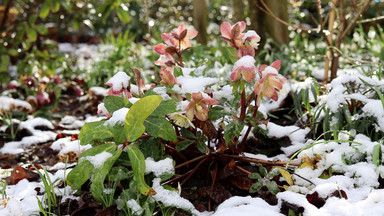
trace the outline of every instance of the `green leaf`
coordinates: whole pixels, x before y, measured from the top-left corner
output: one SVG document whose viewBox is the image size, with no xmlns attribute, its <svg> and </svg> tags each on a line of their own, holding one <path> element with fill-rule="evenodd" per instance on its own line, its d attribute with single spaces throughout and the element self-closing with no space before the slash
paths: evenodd
<svg viewBox="0 0 384 216">
<path fill-rule="evenodd" d="M 110 127 L 111 132 L 113 133 L 114 141 L 115 143 L 120 144 L 124 144 L 122 143 L 126 142 L 126 137 L 124 133 L 124 126 L 117 124 L 112 127 Z"/>
<path fill-rule="evenodd" d="M 235 48 L 231 47 L 229 48 L 227 48 L 223 50 L 223 54 L 229 62 L 233 64 L 238 60 L 237 55 L 237 50 Z"/>
<path fill-rule="evenodd" d="M 267 175 L 267 171 L 266 168 L 261 165 L 259 167 L 259 171 L 262 176 L 265 177 Z"/>
<path fill-rule="evenodd" d="M 232 143 L 232 139 L 235 138 L 239 137 L 241 132 L 243 129 L 245 124 L 243 123 L 245 122 L 237 121 L 233 121 L 231 122 L 225 126 L 224 131 L 224 137 L 227 145 L 231 144 Z"/>
<path fill-rule="evenodd" d="M 381 162 L 380 155 L 381 157 L 381 144 L 379 143 L 380 144 L 376 144 L 373 149 L 372 156 L 372 163 L 376 165 L 377 166 L 379 166 Z"/>
<path fill-rule="evenodd" d="M 250 175 L 249 173 L 249 178 L 252 179 L 261 179 L 262 178 L 260 174 L 258 173 L 251 173 Z"/>
<path fill-rule="evenodd" d="M 180 101 L 174 98 L 170 98 L 172 99 L 162 100 L 160 104 L 156 109 L 151 115 L 152 116 L 163 116 L 168 114 L 173 113 L 177 111 L 177 103 Z M 144 94 L 144 98 L 145 97 L 152 95 L 159 95 L 154 91 L 159 88 L 166 88 L 166 86 L 157 86 L 155 87 L 150 89 Z M 167 89 L 167 93 L 168 91 L 170 89 Z"/>
<path fill-rule="evenodd" d="M 185 128 L 181 128 L 180 132 L 181 132 L 182 137 L 184 137 L 190 139 L 196 139 L 196 137 L 192 132 Z"/>
<path fill-rule="evenodd" d="M 280 174 L 280 168 L 276 167 L 273 167 L 269 172 L 267 175 L 267 178 L 271 178 L 270 179 L 275 177 L 276 176 Z"/>
<path fill-rule="evenodd" d="M 258 181 L 251 186 L 249 190 L 250 193 L 255 193 L 259 191 L 264 185 L 262 180 L 260 180 Z"/>
<path fill-rule="evenodd" d="M 188 148 L 188 146 L 195 143 L 197 141 L 193 140 L 183 140 L 185 141 L 178 142 L 175 147 L 175 148 L 177 151 L 181 151 L 187 148 Z"/>
<path fill-rule="evenodd" d="M 39 16 L 44 19 L 45 18 L 48 16 L 50 8 L 51 1 L 49 0 L 45 0 L 43 5 L 40 11 L 40 12 Z"/>
<path fill-rule="evenodd" d="M 179 67 L 175 67 L 174 70 L 174 76 L 177 77 L 184 75 L 183 74 L 182 69 Z"/>
<path fill-rule="evenodd" d="M 35 42 L 37 39 L 37 33 L 35 29 L 31 28 L 27 28 L 26 31 L 28 39 L 32 41 L 33 42 Z"/>
<path fill-rule="evenodd" d="M 32 14 L 32 16 L 31 14 L 28 20 L 28 22 L 30 25 L 34 25 L 34 24 L 37 18 L 37 15 L 36 14 Z"/>
<path fill-rule="evenodd" d="M 206 153 L 207 151 L 207 147 L 205 143 L 206 142 L 198 141 L 197 144 L 197 149 L 203 153 Z"/>
<path fill-rule="evenodd" d="M 148 134 L 154 137 L 159 137 L 165 140 L 170 141 L 176 142 L 177 140 L 177 136 L 175 131 L 171 123 L 163 117 L 161 116 L 150 116 L 144 121 L 144 125 Z"/>
<path fill-rule="evenodd" d="M 52 13 L 55 13 L 59 11 L 60 7 L 60 0 L 54 0 L 52 3 Z"/>
<path fill-rule="evenodd" d="M 41 25 L 36 25 L 35 28 L 39 34 L 44 35 L 46 35 L 48 32 L 47 28 L 45 26 Z"/>
<path fill-rule="evenodd" d="M 91 144 L 93 145 L 104 141 L 110 140 L 114 135 L 107 127 L 103 125 L 105 121 L 100 121 L 96 122 L 91 122 L 87 123 L 81 128 L 79 136 L 80 141 L 80 145 L 84 145 Z"/>
<path fill-rule="evenodd" d="M 10 57 L 7 55 L 1 55 L 0 60 L 0 72 L 6 72 L 8 71 L 8 67 L 10 63 Z"/>
<path fill-rule="evenodd" d="M 125 23 L 129 23 L 130 21 L 130 17 L 129 12 L 124 9 L 124 7 L 126 7 L 125 5 L 121 6 L 123 5 L 119 5 L 116 9 L 117 15 L 121 21 Z"/>
<path fill-rule="evenodd" d="M 288 184 L 291 186 L 294 184 L 291 174 L 288 171 L 281 167 L 278 167 L 278 169 L 281 174 Z"/>
<path fill-rule="evenodd" d="M 115 166 L 114 168 L 113 166 L 108 174 L 107 179 L 111 181 L 118 181 L 125 180 L 133 178 L 133 172 L 129 170 L 126 167 L 122 166 Z"/>
<path fill-rule="evenodd" d="M 76 165 L 76 167 L 71 170 L 67 177 L 67 181 L 68 185 L 72 187 L 73 190 L 80 190 L 82 185 L 88 180 L 89 180 L 93 172 L 93 165 L 87 160 L 84 161 Z"/>
<path fill-rule="evenodd" d="M 131 164 L 134 175 L 135 183 L 136 181 L 139 191 L 143 194 L 149 196 L 156 194 L 156 192 L 152 188 L 147 185 L 144 179 L 145 169 L 146 169 L 144 156 L 138 147 L 132 145 L 128 145 L 130 146 L 127 146 L 127 151 Z"/>
<path fill-rule="evenodd" d="M 110 171 L 115 162 L 119 157 L 122 152 L 122 149 L 117 149 L 116 151 L 116 145 L 111 145 L 111 147 L 105 149 L 105 152 L 108 152 L 112 154 L 112 156 L 106 159 L 102 165 L 100 167 L 94 168 L 94 172 L 92 180 L 91 190 L 93 197 L 96 201 L 101 202 L 103 201 L 103 197 L 104 181 L 107 175 Z"/>
<path fill-rule="evenodd" d="M 7 51 L 9 55 L 14 56 L 18 56 L 19 53 L 18 53 L 16 49 L 10 49 Z"/>
<path fill-rule="evenodd" d="M 275 195 L 280 192 L 280 191 L 276 183 L 277 182 L 267 180 L 266 182 L 265 180 L 265 184 L 269 191 L 274 195 Z"/>
<path fill-rule="evenodd" d="M 94 166 L 87 160 L 81 160 L 81 158 L 83 158 L 87 156 L 94 156 L 105 151 L 110 151 L 116 149 L 116 145 L 114 144 L 104 144 L 106 145 L 102 145 L 91 148 L 81 154 L 78 161 L 81 161 L 76 166 L 68 175 L 67 179 L 68 185 L 69 185 L 75 190 L 79 190 L 84 183 L 90 178 L 94 170 Z"/>
<path fill-rule="evenodd" d="M 225 116 L 225 115 L 229 115 L 230 113 L 226 111 L 224 107 L 219 105 L 212 107 L 209 111 L 208 116 L 209 114 L 209 118 L 211 121 L 215 121 Z"/>
<path fill-rule="evenodd" d="M 161 96 L 153 95 L 151 95 L 143 98 L 136 102 L 130 109 L 126 116 L 125 121 L 124 129 L 127 140 L 131 141 L 132 142 L 139 138 L 145 131 L 145 127 L 143 124 L 146 118 L 158 107 L 161 102 L 162 98 Z"/>
<path fill-rule="evenodd" d="M 155 161 L 160 160 L 164 152 L 164 147 L 160 142 L 159 138 L 149 137 L 151 138 L 142 139 L 140 140 L 139 147 L 143 154 L 145 158 L 150 157 L 154 159 Z"/>
<path fill-rule="evenodd" d="M 127 98 L 116 96 L 112 96 L 106 96 L 104 99 L 104 105 L 108 112 L 109 113 L 111 114 L 117 110 L 118 110 L 125 107 L 129 108 L 129 107 L 133 105 L 126 99 Z"/>
</svg>

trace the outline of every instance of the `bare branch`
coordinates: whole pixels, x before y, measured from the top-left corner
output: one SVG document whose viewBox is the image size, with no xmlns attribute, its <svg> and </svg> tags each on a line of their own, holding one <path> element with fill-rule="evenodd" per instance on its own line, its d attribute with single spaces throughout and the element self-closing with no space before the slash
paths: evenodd
<svg viewBox="0 0 384 216">
<path fill-rule="evenodd" d="M 357 23 L 355 24 L 362 24 L 364 23 L 373 22 L 384 19 L 384 15 L 382 16 L 376 17 L 363 20 L 355 22 Z"/>
<path fill-rule="evenodd" d="M 363 6 L 355 16 L 354 18 L 345 29 L 338 39 L 340 41 L 342 41 L 347 34 L 356 23 L 358 19 L 359 19 L 361 14 L 367 9 L 372 0 L 369 0 L 365 1 Z"/>
<path fill-rule="evenodd" d="M 287 22 L 283 20 L 274 14 L 272 10 L 268 7 L 264 1 L 265 0 L 260 0 L 260 1 L 263 6 L 263 7 L 257 4 L 256 6 L 265 13 L 273 18 L 277 21 L 296 30 L 300 30 L 308 32 L 318 32 L 318 29 L 311 28 L 304 28 L 297 25 L 294 25 Z"/>
</svg>

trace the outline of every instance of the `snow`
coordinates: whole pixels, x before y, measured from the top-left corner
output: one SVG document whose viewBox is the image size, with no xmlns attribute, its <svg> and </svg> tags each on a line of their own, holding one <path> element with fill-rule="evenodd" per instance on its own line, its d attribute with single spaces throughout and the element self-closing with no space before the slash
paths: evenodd
<svg viewBox="0 0 384 216">
<path fill-rule="evenodd" d="M 119 91 L 123 89 L 122 88 L 126 89 L 128 87 L 130 78 L 125 72 L 119 71 L 113 77 L 109 79 L 106 83 L 112 85 L 112 89 L 115 91 Z"/>
<path fill-rule="evenodd" d="M 145 173 L 147 174 L 148 173 L 153 172 L 156 177 L 159 177 L 164 174 L 172 174 L 175 172 L 173 164 L 173 160 L 171 158 L 167 158 L 156 162 L 153 158 L 148 157 L 145 161 L 146 167 Z"/>
<path fill-rule="evenodd" d="M 158 95 L 160 95 L 163 99 L 164 100 L 168 100 L 172 98 L 167 94 L 167 90 L 166 87 L 162 86 L 163 87 L 154 87 L 153 91 Z"/>
<path fill-rule="evenodd" d="M 125 108 L 125 107 L 120 109 L 113 112 L 113 113 L 111 118 L 105 121 L 104 125 L 109 126 L 113 126 L 117 124 L 123 126 L 125 122 L 125 118 L 129 110 L 129 108 Z"/>
<path fill-rule="evenodd" d="M 250 196 L 244 197 L 234 196 L 220 204 L 215 213 L 211 216 L 232 216 L 236 215 L 247 216 L 254 216 L 257 212 L 262 213 L 263 216 L 283 216 L 283 214 L 280 214 L 280 208 L 277 206 L 270 206 L 267 202 L 260 198 L 253 198 Z"/>
<path fill-rule="evenodd" d="M 33 111 L 32 110 L 32 105 L 27 102 L 19 99 L 15 99 L 5 96 L 0 96 L 0 113 L 8 111 L 19 110 Z"/>
<path fill-rule="evenodd" d="M 213 98 L 218 101 L 222 99 L 222 98 L 228 100 L 228 101 L 232 101 L 234 98 L 234 94 L 233 96 L 232 91 L 233 87 L 229 85 L 223 85 L 218 91 L 214 91 L 213 94 Z"/>
<path fill-rule="evenodd" d="M 252 30 L 248 30 L 245 34 L 242 39 L 243 39 L 244 42 L 249 36 L 249 38 L 254 37 L 258 38 L 259 39 L 258 41 L 260 40 L 260 36 L 255 32 L 257 31 Z"/>
<path fill-rule="evenodd" d="M 0 149 L 0 153 L 5 154 L 18 154 L 24 152 L 24 148 L 35 144 L 47 142 L 56 138 L 56 133 L 55 133 L 51 131 L 44 131 L 34 128 L 39 126 L 42 127 L 46 127 L 50 129 L 54 128 L 53 124 L 49 121 L 45 119 L 38 117 L 37 118 L 33 118 L 26 121 L 20 123 L 19 130 L 25 129 L 32 135 L 23 137 L 21 141 L 15 141 L 4 143 L 4 146 Z"/>
<path fill-rule="evenodd" d="M 61 120 L 59 124 L 60 127 L 67 129 L 79 129 L 86 123 L 83 121 L 79 120 L 74 116 L 70 116 L 68 115 L 61 119 Z"/>
<path fill-rule="evenodd" d="M 83 152 L 91 148 L 92 147 L 90 144 L 84 145 L 80 145 L 80 141 L 79 140 L 75 140 L 71 141 L 71 137 L 67 137 L 59 139 L 52 143 L 51 148 L 54 150 L 59 151 L 59 156 L 63 156 L 71 152 L 75 153 L 78 156 Z"/>
<path fill-rule="evenodd" d="M 184 95 L 187 93 L 205 92 L 205 87 L 214 84 L 218 82 L 218 79 L 214 78 L 205 77 L 201 76 L 197 77 L 185 76 L 181 76 L 176 78 L 177 79 L 177 83 L 178 83 L 182 86 L 176 85 L 171 89 L 174 91 L 180 94 Z"/>
<path fill-rule="evenodd" d="M 108 94 L 108 89 L 102 87 L 94 86 L 95 87 L 91 87 L 89 90 L 90 93 L 97 96 L 107 96 Z"/>
<path fill-rule="evenodd" d="M 367 100 L 366 103 L 362 109 L 364 115 L 368 116 L 372 116 L 376 118 L 377 120 L 378 126 L 377 124 L 376 129 L 384 132 L 384 111 L 383 104 L 381 100 L 377 100 L 369 99 L 371 100 Z"/>
<path fill-rule="evenodd" d="M 291 140 L 292 144 L 293 145 L 287 146 L 289 147 L 282 148 L 285 154 L 289 155 L 300 149 L 301 149 L 307 145 L 305 136 L 310 132 L 310 128 L 308 128 L 302 129 L 297 126 L 281 126 L 276 124 L 272 122 L 268 122 L 267 129 L 268 137 L 273 137 L 278 138 L 287 137 Z"/>
<path fill-rule="evenodd" d="M 36 197 L 38 192 L 34 189 L 40 186 L 38 182 L 30 182 L 24 179 L 20 181 L 15 185 L 11 185 L 7 186 L 5 191 L 7 195 L 10 199 L 7 203 L 6 208 L 0 208 L 0 215 L 9 216 L 13 216 L 18 215 L 22 216 L 26 215 L 30 215 L 39 211 L 39 207 L 38 206 Z"/>
<path fill-rule="evenodd" d="M 263 77 L 267 75 L 268 74 L 273 74 L 278 75 L 278 70 L 277 72 L 276 68 L 269 66 L 267 66 L 262 73 L 263 73 Z"/>
<path fill-rule="evenodd" d="M 201 215 L 199 211 L 198 212 L 190 201 L 186 199 L 181 197 L 177 191 L 173 191 L 169 190 L 163 188 L 160 184 L 161 179 L 159 178 L 154 178 L 152 188 L 157 192 L 153 197 L 156 201 L 160 202 L 166 206 L 171 206 L 184 209 L 190 211 L 192 214 L 197 215 Z"/>
<path fill-rule="evenodd" d="M 127 205 L 131 210 L 134 215 L 141 215 L 143 211 L 143 210 L 140 205 L 135 201 L 137 200 L 132 199 L 127 201 Z"/>
<path fill-rule="evenodd" d="M 248 68 L 254 68 L 255 66 L 255 59 L 251 56 L 247 55 L 242 57 L 237 61 L 235 63 L 233 69 L 234 71 L 237 68 L 241 67 Z"/>
<path fill-rule="evenodd" d="M 93 156 L 87 156 L 80 158 L 79 164 L 80 163 L 84 160 L 88 160 L 94 167 L 96 169 L 102 166 L 103 166 L 104 162 L 109 158 L 113 156 L 111 153 L 107 152 L 104 152 L 97 154 Z"/>
</svg>

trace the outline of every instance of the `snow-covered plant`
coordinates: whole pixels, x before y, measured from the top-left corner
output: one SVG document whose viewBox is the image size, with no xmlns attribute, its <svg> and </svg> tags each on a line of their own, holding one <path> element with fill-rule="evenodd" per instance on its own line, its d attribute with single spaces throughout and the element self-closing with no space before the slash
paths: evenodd
<svg viewBox="0 0 384 216">
<path fill-rule="evenodd" d="M 95 199 L 101 203 L 104 199 L 101 191 L 113 185 L 112 181 L 123 181 L 123 192 L 117 195 L 122 206 L 134 199 L 142 206 L 146 206 L 152 197 L 167 206 L 182 208 L 194 213 L 194 209 L 188 204 L 180 205 L 166 201 L 160 193 L 166 191 L 159 183 L 170 184 L 179 178 L 171 172 L 162 172 L 152 171 L 154 175 L 149 175 L 150 160 L 162 161 L 188 150 L 199 157 L 191 158 L 181 166 L 199 161 L 193 170 L 197 169 L 206 162 L 222 163 L 217 154 L 224 154 L 230 158 L 241 152 L 253 128 L 259 128 L 260 124 L 267 122 L 262 115 L 257 115 L 262 98 L 268 98 L 276 101 L 286 79 L 277 73 L 281 66 L 281 61 L 274 62 L 271 66 L 261 65 L 257 72 L 254 57 L 260 38 L 255 31 L 244 32 L 246 22 L 239 22 L 232 26 L 225 22 L 221 25 L 222 38 L 228 42 L 234 55 L 230 57 L 234 65 L 232 71 L 228 71 L 227 81 L 231 85 L 221 86 L 215 85 L 219 79 L 204 76 L 204 67 L 194 68 L 186 68 L 183 59 L 184 53 L 192 48 L 191 40 L 197 35 L 197 31 L 187 28 L 183 25 L 161 35 L 164 42 L 156 45 L 154 51 L 160 55 L 155 64 L 159 66 L 161 82 L 157 85 L 144 85 L 141 80 L 141 72 L 137 69 L 132 69 L 136 75 L 136 85 L 130 83 L 131 78 L 125 72 L 118 72 L 105 83 L 112 87 L 97 111 L 106 115 L 107 119 L 88 123 L 83 126 L 79 135 L 81 145 L 90 144 L 94 146 L 80 155 L 78 165 L 68 174 L 68 183 L 76 190 L 80 190 L 85 182 L 91 179 L 90 188 Z M 128 173 L 125 177 L 116 177 L 116 172 Z M 188 176 L 181 184 L 189 179 Z"/>
</svg>

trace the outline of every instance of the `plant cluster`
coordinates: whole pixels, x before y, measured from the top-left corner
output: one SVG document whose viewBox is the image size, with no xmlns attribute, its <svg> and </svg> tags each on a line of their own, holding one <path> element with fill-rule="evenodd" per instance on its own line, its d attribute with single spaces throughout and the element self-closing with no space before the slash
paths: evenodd
<svg viewBox="0 0 384 216">
<path fill-rule="evenodd" d="M 112 86 L 103 103 L 99 105 L 99 112 L 107 116 L 106 120 L 88 123 L 83 126 L 79 135 L 81 145 L 93 144 L 93 147 L 80 155 L 78 165 L 69 173 L 67 181 L 70 186 L 79 192 L 84 184 L 90 179 L 90 187 L 94 198 L 108 207 L 111 203 L 112 197 L 116 197 L 121 201 L 117 204 L 126 212 L 133 211 L 124 204 L 133 199 L 148 212 L 153 212 L 154 208 L 151 196 L 158 193 L 147 184 L 158 180 L 165 184 L 170 184 L 184 177 L 183 185 L 201 165 L 210 162 L 216 163 L 215 172 L 217 176 L 220 155 L 230 158 L 241 152 L 252 130 L 267 122 L 257 111 L 262 99 L 269 98 L 276 101 L 286 79 L 278 74 L 282 61 L 273 62 L 271 66 L 263 65 L 256 67 L 254 57 L 260 38 L 255 31 L 245 31 L 245 22 L 239 22 L 233 25 L 225 22 L 221 25 L 222 37 L 230 47 L 228 56 L 234 64 L 230 77 L 231 85 L 225 85 L 226 92 L 212 85 L 218 80 L 202 76 L 202 69 L 184 68 L 183 54 L 193 47 L 191 41 L 198 32 L 181 25 L 169 33 L 161 34 L 164 43 L 157 44 L 154 49 L 161 57 L 154 63 L 160 67 L 160 85 L 144 85 L 141 79 L 141 74 L 138 69 L 132 68 L 136 76 L 136 84 L 131 84 L 129 76 L 123 72 L 117 73 L 104 84 Z M 194 151 L 195 157 L 188 159 L 188 155 L 182 156 L 187 160 L 177 168 L 196 162 L 195 168 L 180 176 L 176 176 L 172 173 L 166 172 L 161 175 L 148 173 L 148 160 L 163 161 L 177 154 L 184 155 L 183 151 Z M 275 194 L 278 188 L 273 186 L 266 180 L 267 187 Z M 189 87 L 192 81 L 202 82 L 195 87 Z M 220 91 L 224 97 L 212 97 Z M 120 190 L 116 190 L 116 185 L 120 185 Z M 214 179 L 212 185 L 216 184 Z"/>
</svg>

